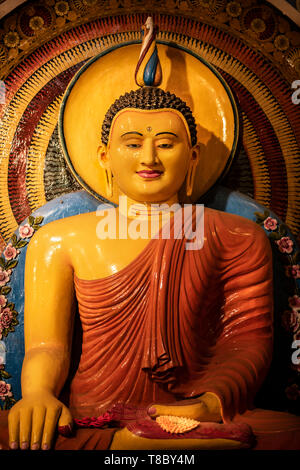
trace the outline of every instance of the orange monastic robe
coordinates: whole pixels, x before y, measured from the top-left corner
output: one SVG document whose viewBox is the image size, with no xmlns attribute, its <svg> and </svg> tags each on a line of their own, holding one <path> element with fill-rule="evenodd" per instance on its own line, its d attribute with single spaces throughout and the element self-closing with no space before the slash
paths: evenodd
<svg viewBox="0 0 300 470">
<path fill-rule="evenodd" d="M 117 273 L 105 278 L 92 281 L 75 278 L 76 292 L 83 331 L 83 343 L 80 364 L 71 386 L 70 408 L 75 416 L 98 416 L 119 401 L 140 406 L 157 402 L 166 403 L 179 399 L 198 396 L 207 391 L 215 392 L 221 400 L 224 421 L 231 420 L 235 415 L 248 409 L 267 372 L 272 356 L 272 312 L 273 302 L 272 279 L 272 256 L 269 242 L 262 229 L 252 222 L 237 216 L 206 209 L 204 224 L 204 244 L 201 250 L 186 250 L 186 237 L 179 239 L 153 239 L 132 263 Z"/>
</svg>

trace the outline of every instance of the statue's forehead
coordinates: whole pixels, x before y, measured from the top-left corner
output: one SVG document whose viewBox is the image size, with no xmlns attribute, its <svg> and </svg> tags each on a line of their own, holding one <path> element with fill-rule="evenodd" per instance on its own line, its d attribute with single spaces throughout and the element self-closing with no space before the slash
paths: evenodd
<svg viewBox="0 0 300 470">
<path fill-rule="evenodd" d="M 111 125 L 110 136 L 115 128 L 131 129 L 134 126 L 144 127 L 148 131 L 155 126 L 156 128 L 160 127 L 164 128 L 166 125 L 185 129 L 188 136 L 190 138 L 189 130 L 185 119 L 181 113 L 175 109 L 169 108 L 156 109 L 148 110 L 132 108 L 124 108 L 115 115 Z"/>
</svg>

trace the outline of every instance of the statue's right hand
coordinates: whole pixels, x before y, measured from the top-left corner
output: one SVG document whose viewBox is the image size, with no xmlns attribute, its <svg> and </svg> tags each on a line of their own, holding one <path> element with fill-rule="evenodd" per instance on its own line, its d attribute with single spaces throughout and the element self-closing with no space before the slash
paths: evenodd
<svg viewBox="0 0 300 470">
<path fill-rule="evenodd" d="M 41 449 L 46 450 L 50 449 L 55 431 L 57 426 L 72 426 L 72 417 L 70 412 L 65 405 L 55 398 L 53 394 L 43 391 L 44 392 L 35 393 L 28 395 L 16 403 L 9 412 L 8 420 L 9 428 L 9 441 L 11 449 L 29 449 L 36 450 Z"/>
</svg>

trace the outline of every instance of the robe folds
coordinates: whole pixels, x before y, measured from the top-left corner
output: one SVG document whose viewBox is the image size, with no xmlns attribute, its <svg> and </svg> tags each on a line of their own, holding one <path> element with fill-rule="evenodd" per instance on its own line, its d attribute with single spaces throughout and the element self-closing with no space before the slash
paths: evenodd
<svg viewBox="0 0 300 470">
<path fill-rule="evenodd" d="M 248 422 L 257 436 L 257 449 L 300 449 L 300 418 L 284 413 L 253 409 L 253 400 L 267 373 L 272 359 L 273 343 L 273 319 L 272 258 L 270 244 L 263 230 L 254 223 L 241 217 L 205 208 L 204 219 L 204 242 L 201 249 L 186 249 L 189 232 L 197 227 L 196 210 L 193 214 L 182 238 L 152 239 L 138 256 L 127 266 L 111 276 L 94 280 L 79 279 L 75 273 L 74 280 L 82 329 L 82 350 L 79 365 L 70 387 L 69 409 L 74 417 L 100 416 L 118 402 L 141 407 L 155 403 L 166 404 L 197 397 L 206 392 L 214 392 L 221 402 L 223 422 Z M 55 449 L 108 448 L 114 430 L 79 429 L 73 438 L 58 437 Z"/>
</svg>

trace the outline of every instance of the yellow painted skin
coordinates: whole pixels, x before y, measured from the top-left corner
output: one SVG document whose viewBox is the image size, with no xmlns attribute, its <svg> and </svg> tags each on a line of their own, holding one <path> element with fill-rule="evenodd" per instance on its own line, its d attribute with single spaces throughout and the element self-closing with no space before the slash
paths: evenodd
<svg viewBox="0 0 300 470">
<path fill-rule="evenodd" d="M 11 410 L 9 416 L 9 438 L 11 448 L 49 449 L 53 441 L 53 435 L 57 425 L 62 426 L 72 422 L 72 417 L 68 409 L 57 399 L 68 374 L 73 326 L 74 287 L 73 282 L 74 272 L 79 278 L 90 280 L 106 277 L 124 268 L 145 248 L 150 239 L 99 239 L 96 233 L 99 217 L 94 213 L 88 213 L 52 222 L 40 229 L 29 244 L 26 261 L 25 280 L 25 357 L 22 370 L 22 398 Z M 178 113 L 170 111 L 141 111 L 128 110 L 120 113 L 115 119 L 111 130 L 108 147 L 99 146 L 99 164 L 105 169 L 111 168 L 122 195 L 128 195 L 128 202 L 164 202 L 170 205 L 178 200 L 177 194 L 189 172 L 192 183 L 199 155 L 198 147 L 191 148 L 189 136 L 184 122 Z M 155 404 L 156 415 L 161 414 L 185 416 L 204 421 L 221 421 L 221 407 L 218 398 L 209 392 L 187 405 L 166 406 Z M 159 442 L 155 440 L 146 448 L 145 440 L 124 429 L 116 432 L 111 449 L 202 448 L 206 443 L 202 440 Z M 143 169 L 155 169 L 163 171 L 160 176 L 152 180 L 146 180 L 136 173 Z M 220 443 L 221 448 L 236 446 L 231 440 Z"/>
</svg>

